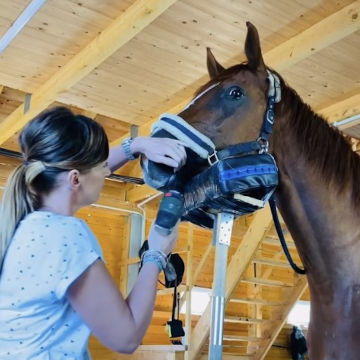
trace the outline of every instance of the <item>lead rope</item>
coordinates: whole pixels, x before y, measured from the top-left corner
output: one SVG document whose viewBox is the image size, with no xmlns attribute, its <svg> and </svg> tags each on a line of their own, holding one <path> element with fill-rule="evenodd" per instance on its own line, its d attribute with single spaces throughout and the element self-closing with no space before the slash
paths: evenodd
<svg viewBox="0 0 360 360">
<path fill-rule="evenodd" d="M 269 198 L 269 203 L 273 219 L 277 233 L 283 249 L 288 261 L 292 268 L 296 273 L 304 275 L 306 273 L 305 269 L 302 269 L 297 266 L 294 262 L 288 249 L 283 233 L 278 216 L 274 196 L 271 196 L 270 200 Z"/>
</svg>

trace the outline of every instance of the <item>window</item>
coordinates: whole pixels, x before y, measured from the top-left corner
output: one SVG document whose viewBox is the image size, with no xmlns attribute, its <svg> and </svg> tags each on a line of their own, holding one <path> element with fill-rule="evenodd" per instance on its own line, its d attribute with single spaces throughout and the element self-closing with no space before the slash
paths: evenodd
<svg viewBox="0 0 360 360">
<path fill-rule="evenodd" d="M 290 312 L 288 316 L 287 323 L 294 325 L 300 326 L 307 329 L 308 327 L 309 322 L 310 318 L 310 302 L 308 301 L 298 301 L 294 306 Z"/>
<path fill-rule="evenodd" d="M 197 287 L 193 287 L 192 291 L 191 292 L 191 314 L 194 315 L 202 315 L 206 308 L 209 302 L 211 297 L 212 289 L 206 288 Z M 181 314 L 186 312 L 186 302 L 184 302 L 183 305 L 180 310 Z"/>
</svg>

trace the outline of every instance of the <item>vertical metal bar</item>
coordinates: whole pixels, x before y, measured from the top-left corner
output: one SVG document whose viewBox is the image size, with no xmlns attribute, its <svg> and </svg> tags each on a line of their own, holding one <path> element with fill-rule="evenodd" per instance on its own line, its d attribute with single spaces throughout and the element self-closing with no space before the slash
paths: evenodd
<svg viewBox="0 0 360 360">
<path fill-rule="evenodd" d="M 228 250 L 230 243 L 234 216 L 232 214 L 222 213 L 218 213 L 216 220 L 216 224 L 214 228 L 215 233 L 213 235 L 216 242 L 214 281 L 211 309 L 211 323 L 209 349 L 209 360 L 222 360 L 223 342 L 223 331 L 225 303 L 226 276 L 227 264 Z"/>
<path fill-rule="evenodd" d="M 142 244 L 144 240 L 143 237 L 144 231 L 143 226 L 145 225 L 143 221 L 143 216 L 140 214 L 131 214 L 130 217 L 131 224 L 130 225 L 130 230 L 129 249 L 128 258 L 135 258 L 137 257 Z M 129 294 L 133 287 L 135 283 L 138 276 L 139 268 L 139 264 L 129 264 L 127 271 L 127 294 Z"/>
</svg>

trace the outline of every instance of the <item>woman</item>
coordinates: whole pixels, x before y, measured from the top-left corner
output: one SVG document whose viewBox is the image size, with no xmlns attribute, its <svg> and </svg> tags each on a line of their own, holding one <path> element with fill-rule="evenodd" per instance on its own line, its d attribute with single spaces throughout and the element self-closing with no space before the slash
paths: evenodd
<svg viewBox="0 0 360 360">
<path fill-rule="evenodd" d="M 168 236 L 162 236 L 151 227 L 149 238 L 150 250 L 143 256 L 143 265 L 136 283 L 126 300 L 122 296 L 103 263 L 100 246 L 85 222 L 72 216 L 78 209 L 94 202 L 98 199 L 105 177 L 110 174 L 108 158 L 108 140 L 102 127 L 93 120 L 73 113 L 65 108 L 55 108 L 42 114 L 27 125 L 20 135 L 19 140 L 24 160 L 10 177 L 2 199 L 0 219 L 0 359 L 28 360 L 33 359 L 89 359 L 87 343 L 91 331 L 106 346 L 117 352 L 130 353 L 139 345 L 151 320 L 159 271 L 166 265 L 166 255 L 173 249 L 177 236 L 177 230 Z M 185 160 L 185 152 L 182 144 L 175 140 L 165 139 L 140 138 L 133 141 L 128 140 L 122 145 L 112 150 L 109 160 L 112 169 L 123 164 L 138 152 L 151 159 L 178 168 Z"/>
</svg>

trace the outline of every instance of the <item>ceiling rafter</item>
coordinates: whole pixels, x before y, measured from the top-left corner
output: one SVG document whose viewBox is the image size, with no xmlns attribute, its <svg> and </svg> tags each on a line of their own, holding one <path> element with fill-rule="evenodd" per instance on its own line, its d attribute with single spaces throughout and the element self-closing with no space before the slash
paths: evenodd
<svg viewBox="0 0 360 360">
<path fill-rule="evenodd" d="M 265 63 L 279 71 L 289 67 L 353 33 L 360 29 L 360 16 L 357 15 L 360 11 L 360 0 L 356 0 L 351 4 L 315 24 L 299 34 L 286 41 L 264 54 Z M 149 134 L 152 124 L 158 119 L 153 119 L 138 127 L 139 135 Z M 176 113 L 192 100 L 191 96 L 167 111 L 170 113 L 172 112 Z M 112 142 L 111 146 L 120 144 L 122 140 L 130 135 L 130 132 Z M 237 57 L 231 62 L 235 63 L 238 62 Z"/>
<path fill-rule="evenodd" d="M 124 12 L 119 16 L 92 41 L 32 94 L 30 106 L 29 110 L 24 114 L 24 104 L 21 105 L 8 116 L 0 125 L 0 144 L 5 142 L 28 122 L 55 101 L 61 93 L 69 89 L 88 74 L 122 46 L 130 40 L 165 11 L 170 6 L 176 2 L 176 0 L 137 0 Z"/>
<path fill-rule="evenodd" d="M 320 21 L 304 31 L 264 54 L 264 61 L 276 70 L 282 70 L 310 56 L 320 50 L 325 48 L 360 29 L 360 17 L 356 16 L 360 11 L 360 0 L 358 0 L 335 13 Z M 322 109 L 319 109 L 319 113 L 323 115 L 330 123 L 340 119 L 345 114 L 354 114 L 360 112 L 359 101 L 360 94 L 356 94 L 338 103 Z M 150 189 L 147 185 L 143 185 L 144 188 L 140 191 L 139 186 L 129 191 L 127 196 L 129 201 L 139 201 L 154 194 L 156 190 Z M 158 119 L 153 119 L 138 127 L 138 135 L 148 135 L 151 131 L 152 124 Z M 127 167 L 127 173 L 132 176 L 141 176 L 141 168 L 137 161 Z M 193 98 L 189 97 L 167 111 L 170 113 L 177 113 L 189 103 Z M 130 136 L 130 132 L 113 141 L 110 145 L 115 146 L 121 143 L 125 138 Z"/>
</svg>

